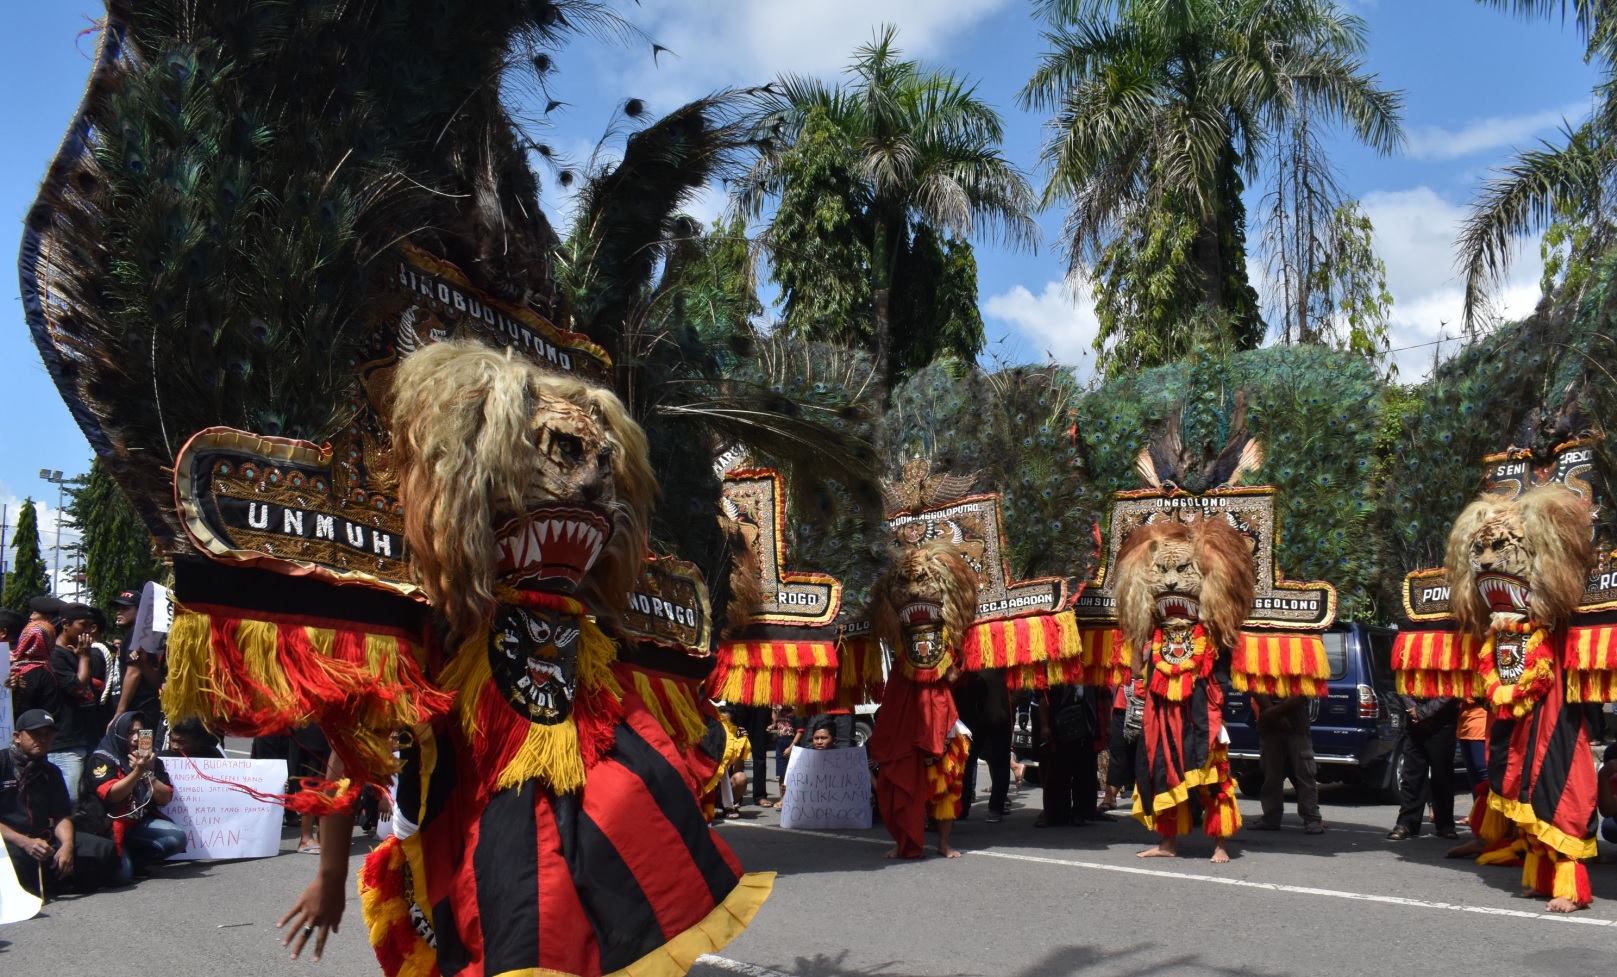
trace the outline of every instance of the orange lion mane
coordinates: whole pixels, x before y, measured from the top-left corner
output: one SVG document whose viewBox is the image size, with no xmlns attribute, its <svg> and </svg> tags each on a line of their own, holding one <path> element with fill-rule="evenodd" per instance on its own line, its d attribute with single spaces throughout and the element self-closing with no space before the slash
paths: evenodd
<svg viewBox="0 0 1617 977">
<path fill-rule="evenodd" d="M 611 465 L 615 498 L 610 506 L 614 531 L 576 596 L 608 623 L 627 608 L 627 597 L 640 573 L 645 552 L 648 515 L 656 490 L 644 433 L 613 392 L 543 369 L 528 359 L 465 339 L 431 344 L 406 357 L 396 373 L 389 407 L 395 459 L 413 568 L 431 604 L 445 616 L 455 636 L 468 637 L 491 624 L 495 613 L 496 521 L 501 512 L 519 511 L 535 471 L 554 463 L 539 449 L 536 419 L 542 398 L 565 400 L 588 413 L 614 448 Z"/>
<path fill-rule="evenodd" d="M 1528 577 L 1530 618 L 1539 625 L 1554 628 L 1566 623 L 1578 607 L 1597 556 L 1592 540 L 1593 509 L 1578 493 L 1558 482 L 1535 487 L 1512 501 L 1484 495 L 1471 502 L 1456 520 L 1446 544 L 1445 567 L 1450 590 L 1450 609 L 1462 629 L 1480 637 L 1487 633 L 1493 613 L 1478 589 L 1472 558 L 1472 543 L 1490 520 L 1519 514 L 1523 542 L 1531 557 Z"/>
<path fill-rule="evenodd" d="M 1218 648 L 1232 648 L 1252 607 L 1256 590 L 1255 569 L 1247 539 L 1224 518 L 1212 517 L 1188 521 L 1160 520 L 1138 527 L 1122 542 L 1116 563 L 1119 626 L 1128 645 L 1138 653 L 1149 646 L 1158 625 L 1155 594 L 1150 583 L 1150 564 L 1158 549 L 1167 542 L 1188 543 L 1202 576 L 1200 595 L 1201 622 Z"/>
<path fill-rule="evenodd" d="M 872 589 L 868 613 L 873 635 L 894 649 L 899 648 L 902 638 L 899 611 L 907 603 L 923 595 L 941 599 L 943 610 L 944 640 L 951 650 L 958 651 L 969 628 L 976 618 L 978 587 L 977 576 L 949 543 L 934 539 L 915 547 L 905 547 L 892 552 L 882 575 Z"/>
</svg>

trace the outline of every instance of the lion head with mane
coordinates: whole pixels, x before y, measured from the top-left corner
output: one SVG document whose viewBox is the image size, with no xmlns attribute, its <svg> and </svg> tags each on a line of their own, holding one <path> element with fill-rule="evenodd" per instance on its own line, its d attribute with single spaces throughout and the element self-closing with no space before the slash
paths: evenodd
<svg viewBox="0 0 1617 977">
<path fill-rule="evenodd" d="M 467 637 L 489 626 L 496 615 L 496 585 L 572 594 L 607 622 L 623 611 L 645 554 L 648 511 L 655 492 L 644 433 L 613 393 L 544 369 L 525 358 L 468 341 L 432 344 L 408 356 L 398 370 L 390 407 L 395 459 L 413 567 L 431 603 L 445 616 L 454 634 Z"/>
<path fill-rule="evenodd" d="M 1480 637 L 1487 633 L 1497 615 L 1509 620 L 1529 619 L 1539 626 L 1553 628 L 1564 624 L 1576 610 L 1597 557 L 1591 540 L 1592 510 L 1582 497 L 1562 484 L 1547 484 L 1532 489 L 1513 500 L 1484 496 L 1472 502 L 1459 516 L 1449 536 L 1445 560 L 1452 612 L 1462 629 Z"/>
<path fill-rule="evenodd" d="M 872 590 L 869 614 L 874 635 L 901 656 L 913 671 L 924 672 L 949 667 L 977 613 L 978 578 L 951 545 L 941 541 L 934 541 L 897 550 Z"/>
<path fill-rule="evenodd" d="M 1232 648 L 1255 600 L 1255 570 L 1248 540 L 1224 518 L 1210 517 L 1184 521 L 1161 519 L 1136 528 L 1121 545 L 1116 565 L 1119 626 L 1128 645 L 1134 651 L 1136 675 L 1143 666 L 1141 651 L 1150 647 L 1155 631 L 1161 626 L 1203 624 L 1211 641 L 1219 648 Z"/>
</svg>

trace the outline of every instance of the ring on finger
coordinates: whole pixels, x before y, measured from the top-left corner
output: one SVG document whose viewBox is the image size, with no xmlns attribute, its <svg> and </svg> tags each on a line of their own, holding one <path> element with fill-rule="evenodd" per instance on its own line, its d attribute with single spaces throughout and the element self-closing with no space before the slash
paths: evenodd
<svg viewBox="0 0 1617 977">
<path fill-rule="evenodd" d="M 306 937 L 310 935 L 314 932 L 315 927 L 311 924 L 303 927 L 302 934 Z"/>
</svg>

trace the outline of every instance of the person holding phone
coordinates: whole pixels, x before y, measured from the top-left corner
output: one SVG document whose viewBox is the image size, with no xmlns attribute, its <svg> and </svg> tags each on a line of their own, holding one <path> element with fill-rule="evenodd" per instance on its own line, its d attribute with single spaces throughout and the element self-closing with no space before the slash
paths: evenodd
<svg viewBox="0 0 1617 977">
<path fill-rule="evenodd" d="M 121 862 L 111 884 L 124 885 L 132 881 L 135 873 L 184 851 L 186 843 L 185 831 L 162 816 L 159 809 L 172 799 L 173 791 L 163 763 L 154 750 L 154 731 L 146 727 L 142 714 L 130 711 L 115 719 L 87 763 L 86 785 L 101 799 L 113 824 L 114 839 Z"/>
</svg>

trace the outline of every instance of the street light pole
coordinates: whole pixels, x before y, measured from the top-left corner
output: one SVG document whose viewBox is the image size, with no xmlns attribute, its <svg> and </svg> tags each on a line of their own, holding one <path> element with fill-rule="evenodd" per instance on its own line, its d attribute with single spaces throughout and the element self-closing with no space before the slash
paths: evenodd
<svg viewBox="0 0 1617 977">
<path fill-rule="evenodd" d="M 58 595 L 61 587 L 60 573 L 62 520 L 63 516 L 64 488 L 66 484 L 80 484 L 85 480 L 84 476 L 64 477 L 63 472 L 59 470 L 40 469 L 39 477 L 56 486 L 58 491 L 58 502 L 53 560 L 52 593 Z"/>
</svg>

